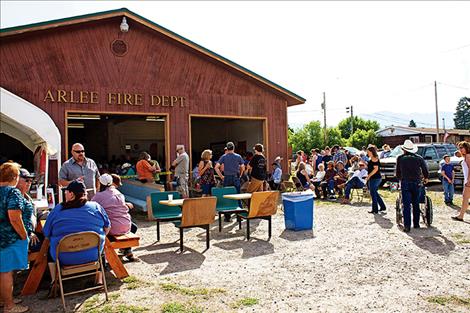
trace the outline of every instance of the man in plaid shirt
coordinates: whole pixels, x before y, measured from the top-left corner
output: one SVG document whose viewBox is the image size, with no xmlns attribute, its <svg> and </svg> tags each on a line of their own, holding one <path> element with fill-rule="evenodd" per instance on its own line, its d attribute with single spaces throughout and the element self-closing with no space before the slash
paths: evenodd
<svg viewBox="0 0 470 313">
<path fill-rule="evenodd" d="M 343 162 L 344 165 L 348 164 L 348 159 L 343 149 L 341 148 L 337 145 L 336 144 L 333 148 L 334 152 L 335 150 L 336 152 L 333 156 L 333 161 L 335 164 L 336 165 L 339 161 Z"/>
</svg>

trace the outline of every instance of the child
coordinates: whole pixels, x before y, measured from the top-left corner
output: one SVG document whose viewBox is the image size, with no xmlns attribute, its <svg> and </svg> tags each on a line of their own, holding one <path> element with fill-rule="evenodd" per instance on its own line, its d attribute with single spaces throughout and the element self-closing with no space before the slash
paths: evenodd
<svg viewBox="0 0 470 313">
<path fill-rule="evenodd" d="M 441 169 L 442 181 L 444 192 L 445 204 L 448 205 L 452 205 L 453 203 L 454 187 L 454 180 L 455 174 L 454 169 L 454 165 L 450 163 L 450 156 L 446 154 L 443 158 L 443 159 L 445 163 L 442 165 Z"/>
<path fill-rule="evenodd" d="M 334 167 L 334 162 L 330 160 L 327 164 L 327 168 L 324 179 L 320 185 L 322 189 L 324 198 L 325 200 L 327 196 L 328 198 L 329 199 L 334 199 L 336 198 L 334 192 L 334 176 L 336 176 L 336 171 Z"/>
</svg>

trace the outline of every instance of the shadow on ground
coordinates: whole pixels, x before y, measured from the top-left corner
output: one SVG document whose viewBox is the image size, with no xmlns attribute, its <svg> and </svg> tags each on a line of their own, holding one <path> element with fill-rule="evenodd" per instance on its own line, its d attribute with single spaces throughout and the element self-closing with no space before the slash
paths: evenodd
<svg viewBox="0 0 470 313">
<path fill-rule="evenodd" d="M 311 239 L 315 238 L 313 230 L 305 230 L 299 231 L 287 230 L 287 229 L 283 231 L 279 237 L 286 240 L 291 241 L 298 241 Z"/>
<path fill-rule="evenodd" d="M 407 235 L 412 238 L 412 241 L 416 246 L 433 254 L 444 255 L 449 255 L 451 251 L 455 250 L 455 244 L 441 233 L 438 228 L 432 227 L 426 228 L 412 229 Z"/>
</svg>

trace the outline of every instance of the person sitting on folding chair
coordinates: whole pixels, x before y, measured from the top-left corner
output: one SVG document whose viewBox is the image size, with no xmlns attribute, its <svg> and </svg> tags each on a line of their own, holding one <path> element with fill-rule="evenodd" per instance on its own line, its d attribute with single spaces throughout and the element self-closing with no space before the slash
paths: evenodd
<svg viewBox="0 0 470 313">
<path fill-rule="evenodd" d="M 318 168 L 318 172 L 317 170 L 316 175 L 311 181 L 312 183 L 315 188 L 314 191 L 317 199 L 321 197 L 320 190 L 321 190 L 320 185 L 324 178 L 326 173 L 324 169 L 324 164 L 322 163 L 320 163 L 317 168 Z"/>
<path fill-rule="evenodd" d="M 349 204 L 350 202 L 350 197 L 351 189 L 359 189 L 364 187 L 366 182 L 365 179 L 368 175 L 368 172 L 366 168 L 366 165 L 362 160 L 359 164 L 360 169 L 355 171 L 352 177 L 344 184 L 345 196 L 341 203 L 344 204 Z"/>
<path fill-rule="evenodd" d="M 323 195 L 323 199 L 335 199 L 334 186 L 334 177 L 335 177 L 337 173 L 334 167 L 334 162 L 332 161 L 328 161 L 327 165 L 327 169 L 323 180 L 320 185 L 322 189 Z"/>
<path fill-rule="evenodd" d="M 313 192 L 315 188 L 311 182 L 307 172 L 306 170 L 305 163 L 301 162 L 298 167 L 297 174 L 296 172 L 296 177 L 298 178 L 304 190 L 309 189 L 311 189 Z"/>
<path fill-rule="evenodd" d="M 76 265 L 96 261 L 98 256 L 96 249 L 90 249 L 78 252 L 71 252 L 63 253 L 59 256 L 56 255 L 56 248 L 62 238 L 67 235 L 80 232 L 91 231 L 98 233 L 101 238 L 101 243 L 100 250 L 103 251 L 104 247 L 105 237 L 110 229 L 110 221 L 103 207 L 95 201 L 87 201 L 86 187 L 83 182 L 77 180 L 70 182 L 67 187 L 63 188 L 65 191 L 65 201 L 59 204 L 50 212 L 43 229 L 43 233 L 50 241 L 50 246 L 48 258 L 49 264 L 49 268 L 53 282 L 56 276 L 55 260 L 58 256 L 62 265 Z M 101 274 L 97 280 L 97 284 L 103 284 Z"/>
<path fill-rule="evenodd" d="M 274 169 L 270 179 L 268 180 L 271 190 L 279 190 L 282 176 L 282 170 L 279 163 L 274 162 L 272 165 L 273 169 Z"/>
</svg>

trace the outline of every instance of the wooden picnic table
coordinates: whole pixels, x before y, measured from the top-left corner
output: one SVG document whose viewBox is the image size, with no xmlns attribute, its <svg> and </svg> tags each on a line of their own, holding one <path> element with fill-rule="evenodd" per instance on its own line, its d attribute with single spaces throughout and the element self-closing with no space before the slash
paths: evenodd
<svg viewBox="0 0 470 313">
<path fill-rule="evenodd" d="M 33 266 L 32 266 L 22 290 L 21 295 L 31 295 L 36 293 L 43 276 L 46 270 L 48 262 L 47 260 L 47 256 L 50 245 L 49 241 L 46 237 L 41 246 L 40 250 L 35 257 Z M 116 252 L 107 236 L 106 237 L 104 247 L 104 251 L 106 259 L 114 273 L 114 274 L 118 279 L 122 279 L 129 276 L 129 275 L 121 260 Z M 46 220 L 41 220 L 38 226 L 44 227 Z"/>
<path fill-rule="evenodd" d="M 172 206 L 177 206 L 181 207 L 183 205 L 184 201 L 184 199 L 175 199 L 171 200 L 160 200 L 159 203 L 163 205 Z"/>
</svg>

